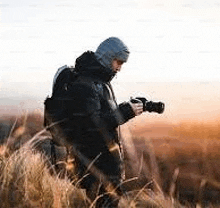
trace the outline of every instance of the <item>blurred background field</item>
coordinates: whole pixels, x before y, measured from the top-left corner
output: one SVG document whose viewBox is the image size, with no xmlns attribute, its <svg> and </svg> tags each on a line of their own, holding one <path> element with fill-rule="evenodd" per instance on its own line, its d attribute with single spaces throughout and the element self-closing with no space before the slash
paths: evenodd
<svg viewBox="0 0 220 208">
<path fill-rule="evenodd" d="M 220 207 L 220 173 L 219 169 L 220 163 L 220 120 L 197 121 L 193 120 L 183 120 L 174 123 L 163 120 L 157 121 L 146 120 L 146 118 L 139 118 L 132 121 L 127 124 L 122 126 L 122 134 L 125 151 L 126 177 L 125 186 L 128 192 L 127 196 L 122 198 L 120 202 L 120 207 Z M 0 195 L 1 201 L 6 198 L 3 207 L 92 207 L 93 203 L 87 199 L 83 190 L 77 188 L 67 177 L 73 170 L 74 166 L 70 161 L 66 160 L 65 149 L 56 146 L 56 150 L 60 172 L 56 172 L 51 162 L 50 141 L 49 143 L 50 135 L 43 128 L 43 114 L 37 111 L 17 116 L 3 116 L 0 120 L 0 136 L 1 140 L 0 157 L 0 167 L 1 175 L 0 179 L 1 187 Z"/>
</svg>

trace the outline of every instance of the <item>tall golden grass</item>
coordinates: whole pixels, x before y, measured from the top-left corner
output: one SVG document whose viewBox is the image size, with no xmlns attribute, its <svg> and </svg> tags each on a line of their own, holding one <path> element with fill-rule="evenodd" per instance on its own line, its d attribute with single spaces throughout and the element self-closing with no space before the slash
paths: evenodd
<svg viewBox="0 0 220 208">
<path fill-rule="evenodd" d="M 220 202 L 215 198 L 220 196 L 220 172 L 218 168 L 220 164 L 220 154 L 219 152 L 220 142 L 219 138 L 220 132 L 218 123 L 211 124 L 183 122 L 173 127 L 170 137 L 158 138 L 154 137 L 132 135 L 132 139 L 138 159 L 138 170 L 134 170 L 138 174 L 133 174 L 132 168 L 136 167 L 131 159 L 135 155 L 127 155 L 126 164 L 127 178 L 125 182 L 125 187 L 127 187 L 127 194 L 120 199 L 119 207 L 124 208 L 151 207 L 160 208 L 206 207 L 220 207 Z M 66 174 L 60 173 L 55 170 L 48 157 L 42 152 L 37 150 L 36 146 L 49 137 L 48 133 L 43 129 L 43 122 L 42 115 L 38 114 L 26 114 L 18 118 L 12 117 L 4 118 L 1 122 L 7 121 L 12 127 L 5 141 L 0 147 L 0 207 L 52 207 L 56 208 L 83 207 L 93 208 L 96 202 L 91 202 L 85 195 L 85 191 L 77 187 L 77 182 L 72 178 L 68 178 L 68 171 L 71 171 L 74 166 L 69 161 L 63 161 Z M 216 199 L 208 201 L 210 197 Z"/>
</svg>

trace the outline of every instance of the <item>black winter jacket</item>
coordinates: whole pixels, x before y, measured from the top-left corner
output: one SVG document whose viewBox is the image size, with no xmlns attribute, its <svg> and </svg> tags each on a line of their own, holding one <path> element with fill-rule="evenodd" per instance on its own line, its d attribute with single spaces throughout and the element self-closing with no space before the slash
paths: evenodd
<svg viewBox="0 0 220 208">
<path fill-rule="evenodd" d="M 55 83 L 51 100 L 47 108 L 48 113 L 47 114 L 47 124 L 65 119 L 67 119 L 58 125 L 60 130 L 51 130 L 55 134 L 61 134 L 65 144 L 73 144 L 76 146 L 94 146 L 98 149 L 102 149 L 102 146 L 114 142 L 119 142 L 118 136 L 117 127 L 135 116 L 133 111 L 129 103 L 125 102 L 118 105 L 116 102 L 114 94 L 110 82 L 114 76 L 114 74 L 111 70 L 104 67 L 97 61 L 93 52 L 87 51 L 77 58 L 75 66 L 76 76 L 76 80 L 61 89 L 58 89 L 56 83 Z M 62 106 L 54 104 L 57 100 L 62 102 Z M 59 82 L 59 76 L 56 81 Z"/>
</svg>

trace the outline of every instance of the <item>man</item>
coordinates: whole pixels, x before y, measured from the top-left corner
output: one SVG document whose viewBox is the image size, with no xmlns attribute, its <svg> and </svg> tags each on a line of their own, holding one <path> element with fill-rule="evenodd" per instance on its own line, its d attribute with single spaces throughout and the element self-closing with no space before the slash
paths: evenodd
<svg viewBox="0 0 220 208">
<path fill-rule="evenodd" d="M 88 51 L 82 54 L 76 61 L 74 69 L 70 70 L 68 77 L 74 78 L 74 81 L 64 81 L 63 75 L 66 68 L 60 68 L 54 78 L 53 91 L 52 96 L 48 102 L 46 100 L 46 125 L 53 124 L 49 129 L 54 139 L 64 145 L 68 146 L 75 158 L 76 164 L 76 173 L 79 178 L 79 183 L 81 187 L 86 189 L 86 193 L 91 200 L 96 202 L 96 207 L 118 207 L 119 196 L 122 196 L 121 184 L 123 177 L 122 148 L 118 132 L 118 127 L 132 118 L 143 113 L 143 106 L 142 102 L 134 103 L 129 102 L 124 102 L 119 105 L 116 102 L 115 96 L 110 82 L 123 65 L 127 60 L 129 55 L 129 51 L 126 45 L 118 38 L 114 37 L 110 37 L 101 43 L 95 52 Z"/>
</svg>

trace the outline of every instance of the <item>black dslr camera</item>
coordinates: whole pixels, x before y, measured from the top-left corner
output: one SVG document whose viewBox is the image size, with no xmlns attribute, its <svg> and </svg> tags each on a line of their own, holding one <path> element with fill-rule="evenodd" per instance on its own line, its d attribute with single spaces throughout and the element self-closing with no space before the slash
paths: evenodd
<svg viewBox="0 0 220 208">
<path fill-rule="evenodd" d="M 130 100 L 132 103 L 136 103 L 141 102 L 143 103 L 143 111 L 154 112 L 161 114 L 163 113 L 165 108 L 165 104 L 161 102 L 157 102 L 149 101 L 145 98 L 143 97 L 138 97 L 134 98 Z"/>
</svg>

